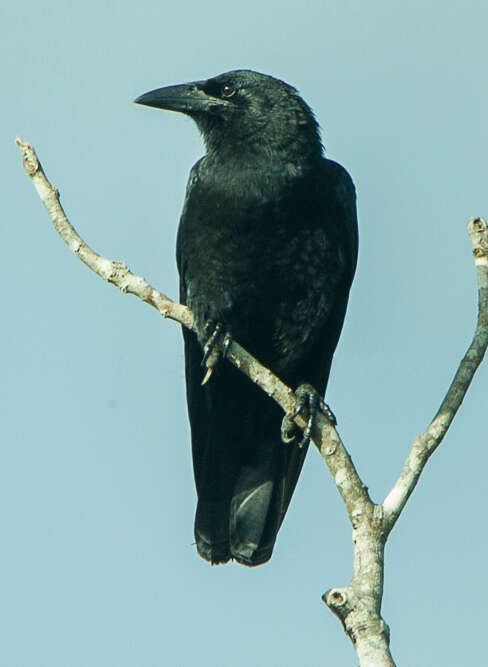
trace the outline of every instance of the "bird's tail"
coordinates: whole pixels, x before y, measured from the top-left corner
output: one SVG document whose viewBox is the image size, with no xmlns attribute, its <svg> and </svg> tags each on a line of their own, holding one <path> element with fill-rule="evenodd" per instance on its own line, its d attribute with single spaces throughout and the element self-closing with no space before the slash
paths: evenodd
<svg viewBox="0 0 488 667">
<path fill-rule="evenodd" d="M 258 388 L 229 365 L 218 377 L 212 379 L 213 386 L 209 389 L 210 414 L 218 416 L 215 423 L 210 422 L 204 456 L 195 459 L 195 473 L 199 498 L 195 521 L 195 537 L 199 555 L 213 563 L 221 563 L 233 559 L 250 567 L 266 562 L 271 556 L 277 535 L 290 501 L 305 458 L 306 448 L 300 449 L 295 444 L 283 445 L 280 436 L 281 410 Z M 231 374 L 232 393 L 225 391 L 225 382 Z"/>
</svg>

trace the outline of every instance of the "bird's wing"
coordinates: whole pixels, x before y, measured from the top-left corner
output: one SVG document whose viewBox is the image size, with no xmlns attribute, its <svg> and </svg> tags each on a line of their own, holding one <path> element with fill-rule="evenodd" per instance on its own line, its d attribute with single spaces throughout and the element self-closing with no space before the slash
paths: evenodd
<svg viewBox="0 0 488 667">
<path fill-rule="evenodd" d="M 347 170 L 339 164 L 331 160 L 324 159 L 324 178 L 333 185 L 333 207 L 337 221 L 338 226 L 344 230 L 343 238 L 345 247 L 347 251 L 347 267 L 349 284 L 348 290 L 353 279 L 357 263 L 358 251 L 358 227 L 355 186 Z"/>
<path fill-rule="evenodd" d="M 258 564 L 269 559 L 281 523 L 293 493 L 306 453 L 306 448 L 300 449 L 295 445 L 286 446 L 280 440 L 281 411 L 263 392 L 227 362 L 220 362 L 209 383 L 202 388 L 203 370 L 201 366 L 202 348 L 195 333 L 184 330 L 187 400 L 191 427 L 194 470 L 198 499 L 195 523 L 195 536 L 199 553 L 211 562 L 224 562 L 232 557 L 248 565 Z M 315 311 L 310 303 L 303 309 L 307 325 L 318 328 L 315 344 L 299 356 L 287 380 L 293 382 L 293 378 L 310 382 L 321 394 L 325 389 L 332 357 L 343 322 L 349 289 L 356 263 L 357 249 L 357 231 L 354 187 L 346 171 L 335 163 L 324 161 L 324 220 L 334 229 L 331 260 L 332 264 L 321 285 L 315 287 L 316 293 L 331 292 L 323 312 L 323 322 L 313 322 Z M 186 257 L 178 244 L 178 265 L 180 273 L 180 298 L 184 304 L 195 299 L 185 263 Z M 290 317 L 289 307 L 284 304 L 283 321 Z M 341 255 L 343 260 L 337 261 L 336 254 Z M 190 176 L 189 194 L 193 185 Z"/>
</svg>

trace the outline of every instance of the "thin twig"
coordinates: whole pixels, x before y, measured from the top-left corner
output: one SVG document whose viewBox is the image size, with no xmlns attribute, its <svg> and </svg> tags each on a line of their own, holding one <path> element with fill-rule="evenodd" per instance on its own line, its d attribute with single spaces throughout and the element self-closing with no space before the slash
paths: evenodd
<svg viewBox="0 0 488 667">
<path fill-rule="evenodd" d="M 488 344 L 488 229 L 485 221 L 479 218 L 469 220 L 468 229 L 472 240 L 478 279 L 479 295 L 478 321 L 474 338 L 436 415 L 424 433 L 415 439 L 399 478 L 383 504 L 376 505 L 371 501 L 367 490 L 361 481 L 335 427 L 320 412 L 313 433 L 313 439 L 329 469 L 346 507 L 353 530 L 353 576 L 347 587 L 330 589 L 323 597 L 324 602 L 340 619 L 356 650 L 361 667 L 393 667 L 394 663 L 389 650 L 389 630 L 381 615 L 381 604 L 383 592 L 384 548 L 388 535 L 408 500 L 428 459 L 442 440 L 464 397 L 475 372 L 482 360 Z M 129 270 L 123 262 L 109 260 L 92 251 L 70 224 L 60 204 L 58 191 L 50 185 L 31 146 L 17 138 L 17 143 L 23 154 L 24 167 L 31 179 L 57 231 L 74 253 L 97 274 L 123 291 L 135 295 L 158 310 L 160 314 L 193 330 L 193 315 L 187 307 L 174 302 Z M 225 357 L 259 386 L 289 414 L 293 412 L 296 400 L 294 392 L 236 342 L 232 341 Z M 302 430 L 306 424 L 299 414 L 294 420 Z"/>
<path fill-rule="evenodd" d="M 47 178 L 32 146 L 17 137 L 16 142 L 22 153 L 24 168 L 32 181 L 41 199 L 56 230 L 74 254 L 99 276 L 118 287 L 122 292 L 135 295 L 158 310 L 162 316 L 178 322 L 188 328 L 193 330 L 193 316 L 190 309 L 173 301 L 153 287 L 143 278 L 132 273 L 123 262 L 110 260 L 93 251 L 81 238 L 69 221 L 60 203 L 58 190 L 52 187 Z M 330 470 L 347 509 L 351 522 L 358 509 L 358 503 L 371 503 L 366 488 L 362 483 L 335 427 L 318 413 L 313 435 L 313 439 Z M 295 406 L 295 393 L 268 369 L 233 340 L 228 349 L 226 358 L 277 402 L 287 414 L 293 413 Z M 306 422 L 299 414 L 294 420 L 301 429 L 305 428 Z"/>
<path fill-rule="evenodd" d="M 468 222 L 468 231 L 472 244 L 478 284 L 478 319 L 473 339 L 435 416 L 425 431 L 415 438 L 399 477 L 383 503 L 387 532 L 391 531 L 413 490 L 429 458 L 440 444 L 462 402 L 475 373 L 485 354 L 488 344 L 488 225 L 482 218 L 471 218 Z"/>
</svg>

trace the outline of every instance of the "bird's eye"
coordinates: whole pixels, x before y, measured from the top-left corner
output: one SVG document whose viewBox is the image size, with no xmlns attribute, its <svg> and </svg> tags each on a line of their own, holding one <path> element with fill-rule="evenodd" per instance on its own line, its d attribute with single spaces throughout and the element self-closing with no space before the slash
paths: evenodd
<svg viewBox="0 0 488 667">
<path fill-rule="evenodd" d="M 221 90 L 221 94 L 223 98 L 228 98 L 232 97 L 235 93 L 236 92 L 235 88 L 231 85 L 224 85 Z"/>
</svg>

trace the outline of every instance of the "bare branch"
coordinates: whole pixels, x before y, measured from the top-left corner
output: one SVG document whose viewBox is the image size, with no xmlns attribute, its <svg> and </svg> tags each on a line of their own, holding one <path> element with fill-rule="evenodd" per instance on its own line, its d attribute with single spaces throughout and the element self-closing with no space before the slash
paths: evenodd
<svg viewBox="0 0 488 667">
<path fill-rule="evenodd" d="M 481 218 L 471 218 L 468 222 L 468 232 L 472 242 L 478 285 L 478 319 L 473 339 L 464 357 L 461 362 L 447 393 L 437 413 L 425 431 L 415 439 L 397 481 L 383 503 L 387 532 L 391 530 L 415 487 L 422 471 L 431 455 L 440 444 L 464 398 L 473 377 L 485 354 L 488 344 L 488 227 L 486 221 Z"/>
<path fill-rule="evenodd" d="M 389 650 L 389 630 L 381 615 L 381 604 L 383 592 L 384 548 L 388 535 L 412 492 L 429 457 L 440 443 L 460 405 L 476 370 L 484 355 L 488 344 L 488 229 L 484 220 L 478 218 L 469 220 L 468 228 L 472 241 L 478 278 L 479 298 L 478 321 L 474 338 L 436 415 L 424 433 L 415 439 L 399 478 L 383 504 L 375 505 L 370 499 L 367 489 L 361 481 L 335 427 L 319 412 L 313 434 L 313 439 L 332 475 L 346 508 L 353 530 L 353 573 L 351 581 L 346 587 L 331 589 L 323 595 L 324 602 L 340 619 L 355 648 L 362 667 L 391 667 L 394 663 Z M 50 185 L 31 146 L 17 138 L 17 143 L 23 154 L 24 167 L 32 181 L 56 229 L 65 242 L 78 257 L 98 275 L 123 291 L 135 295 L 158 310 L 163 317 L 171 319 L 190 329 L 194 328 L 192 312 L 185 306 L 176 303 L 147 283 L 143 278 L 133 274 L 123 262 L 106 259 L 89 248 L 69 222 L 60 204 L 58 191 Z M 296 400 L 294 392 L 236 342 L 232 341 L 225 357 L 262 389 L 289 414 L 293 412 Z M 300 415 L 294 420 L 302 430 L 307 424 Z"/>
<path fill-rule="evenodd" d="M 191 311 L 184 306 L 173 302 L 163 294 L 153 288 L 142 278 L 131 273 L 123 262 L 106 259 L 95 252 L 85 243 L 68 220 L 60 203 L 58 190 L 49 183 L 32 146 L 17 137 L 16 142 L 22 153 L 24 169 L 30 177 L 45 208 L 57 232 L 76 256 L 98 275 L 107 281 L 117 286 L 122 292 L 136 295 L 143 301 L 153 306 L 165 317 L 175 320 L 192 329 L 193 319 Z"/>
<path fill-rule="evenodd" d="M 40 197 L 57 232 L 78 258 L 103 279 L 117 286 L 122 292 L 135 295 L 158 310 L 162 316 L 178 322 L 188 328 L 193 329 L 193 316 L 190 309 L 183 305 L 174 302 L 149 284 L 143 278 L 132 273 L 123 262 L 110 260 L 93 251 L 78 234 L 67 218 L 59 200 L 59 193 L 48 181 L 32 146 L 17 137 L 16 142 L 22 152 L 24 168 L 32 181 Z M 337 487 L 344 501 L 351 521 L 363 504 L 371 504 L 367 491 L 360 479 L 336 429 L 319 413 L 313 436 L 314 441 L 331 472 Z M 295 406 L 295 395 L 293 391 L 236 342 L 232 341 L 227 353 L 226 358 L 277 402 L 286 413 L 292 413 Z M 303 429 L 307 425 L 299 414 L 295 419 L 298 426 Z"/>
</svg>

